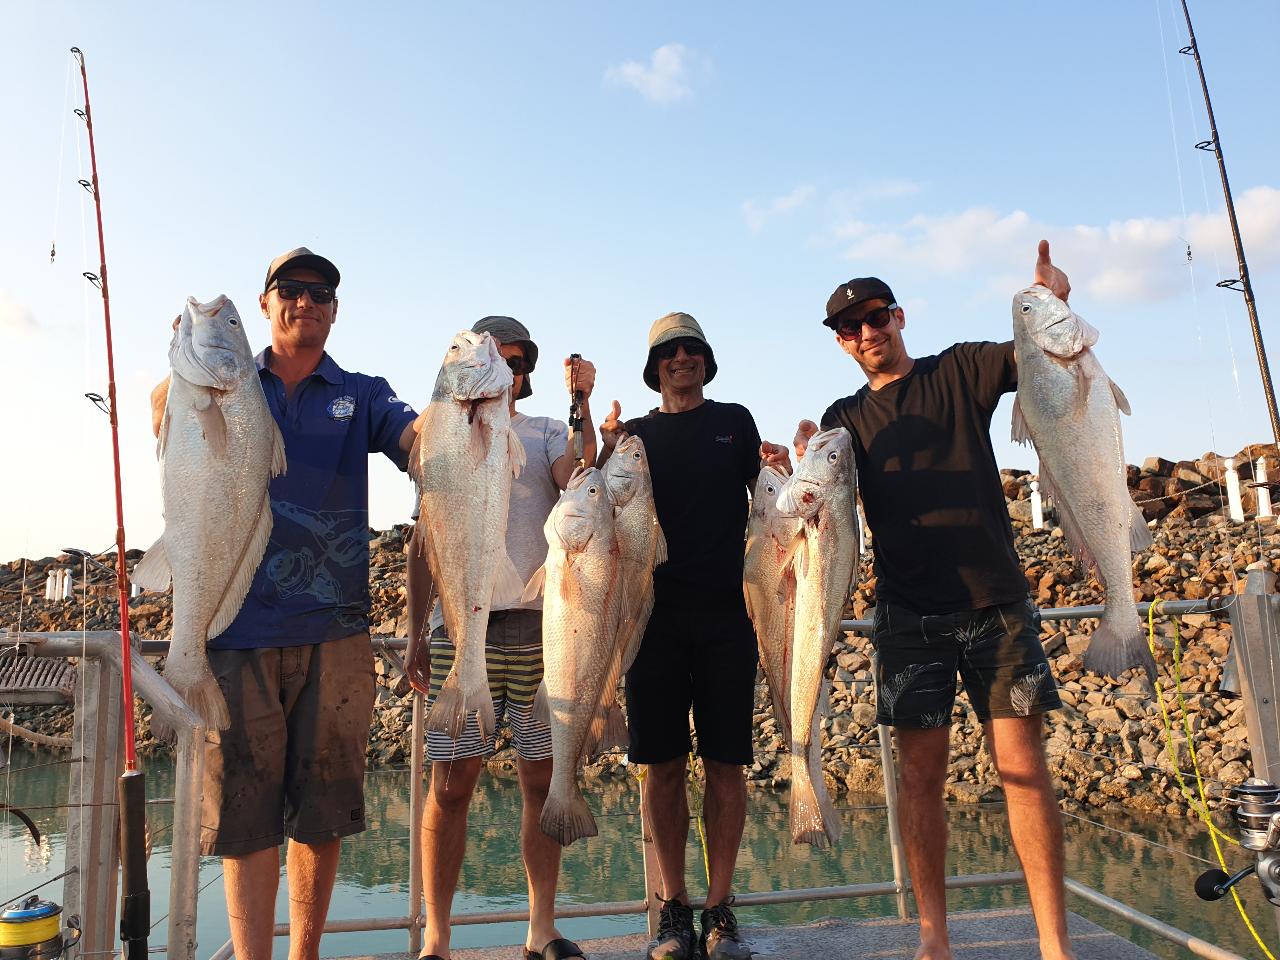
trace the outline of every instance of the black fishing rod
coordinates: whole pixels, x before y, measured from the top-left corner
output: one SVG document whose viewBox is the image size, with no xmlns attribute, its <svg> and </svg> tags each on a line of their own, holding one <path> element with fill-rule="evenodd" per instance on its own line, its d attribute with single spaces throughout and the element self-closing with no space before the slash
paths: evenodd
<svg viewBox="0 0 1280 960">
<path fill-rule="evenodd" d="M 577 389 L 577 361 L 581 359 L 581 354 L 573 353 L 570 357 L 571 404 L 569 409 L 568 420 L 571 453 L 577 467 L 582 469 L 585 465 L 584 454 L 584 439 L 582 433 L 583 426 L 582 407 L 584 399 L 582 390 Z"/>
<path fill-rule="evenodd" d="M 116 517 L 116 579 L 120 614 L 123 733 L 125 752 L 124 769 L 118 781 L 121 871 L 120 935 L 126 960 L 147 960 L 150 920 L 149 890 L 146 871 L 145 788 L 143 773 L 138 769 L 131 664 L 132 649 L 129 618 L 129 585 L 125 562 L 125 535 L 118 428 L 118 409 L 101 198 L 85 59 L 80 48 L 72 47 L 71 52 L 78 62 L 84 91 L 84 109 L 75 111 L 87 126 L 91 161 L 91 182 L 80 182 L 94 199 L 100 259 L 99 273 L 83 275 L 101 291 L 104 313 L 108 390 L 106 404 L 112 439 Z"/>
<path fill-rule="evenodd" d="M 1218 287 L 1243 293 L 1258 361 L 1274 442 L 1280 446 L 1280 417 L 1260 326 L 1253 292 L 1228 177 L 1205 74 L 1188 7 L 1187 0 L 1181 0 L 1190 40 L 1190 44 L 1179 49 L 1179 53 L 1193 57 L 1197 68 L 1210 126 L 1211 138 L 1194 144 L 1197 149 L 1213 152 L 1216 158 L 1237 258 L 1239 274 L 1238 278 L 1218 281 Z"/>
</svg>

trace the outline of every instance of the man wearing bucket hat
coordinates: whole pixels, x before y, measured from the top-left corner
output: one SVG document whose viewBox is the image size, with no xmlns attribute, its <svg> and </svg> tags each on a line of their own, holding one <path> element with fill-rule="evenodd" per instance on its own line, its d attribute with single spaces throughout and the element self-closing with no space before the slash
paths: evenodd
<svg viewBox="0 0 1280 960">
<path fill-rule="evenodd" d="M 654 571 L 654 607 L 636 659 L 625 679 L 631 762 L 646 765 L 645 802 L 662 878 L 660 930 L 649 951 L 651 960 L 688 960 L 701 952 L 711 960 L 742 960 L 752 953 L 740 937 L 732 908 L 731 883 L 745 818 L 744 766 L 753 763 L 753 704 L 758 655 L 754 631 L 745 609 L 742 584 L 747 501 L 762 460 L 790 468 L 787 448 L 761 441 L 753 417 L 744 406 L 705 399 L 703 389 L 719 372 L 714 353 L 699 323 L 686 313 L 670 313 L 653 323 L 642 379 L 663 398 L 659 409 L 623 424 L 617 401 L 601 429 L 605 456 L 627 432 L 640 436 L 646 446 L 657 513 L 668 547 L 668 560 Z M 695 941 L 694 920 L 684 879 L 689 814 L 685 789 L 688 757 L 692 749 L 688 717 L 691 709 L 706 777 L 704 813 L 707 828 L 708 888 L 700 942 Z"/>
<path fill-rule="evenodd" d="M 227 629 L 207 642 L 209 662 L 227 701 L 232 723 L 207 744 L 200 845 L 203 855 L 221 855 L 232 943 L 240 960 L 270 960 L 282 845 L 288 838 L 286 866 L 290 907 L 290 957 L 316 959 L 336 876 L 341 838 L 366 829 L 363 789 L 366 750 L 374 702 L 374 662 L 369 633 L 368 457 L 380 452 L 404 471 L 415 435 L 416 414 L 382 378 L 342 370 L 324 349 L 337 318 L 339 271 L 331 261 L 302 246 L 278 256 L 270 263 L 258 302 L 270 326 L 270 345 L 256 357 L 261 385 L 284 442 L 288 469 L 269 483 L 274 528 L 240 612 Z M 153 420 L 157 430 L 165 415 L 167 381 L 153 392 Z"/>
<path fill-rule="evenodd" d="M 543 672 L 541 598 L 491 609 L 485 644 L 487 672 L 496 719 L 511 730 L 522 800 L 521 851 L 527 878 L 530 916 L 525 943 L 526 960 L 556 960 L 583 955 L 576 944 L 560 935 L 553 913 L 562 847 L 537 826 L 550 784 L 552 748 L 550 727 L 533 716 L 532 701 Z M 525 326 L 511 317 L 489 315 L 472 326 L 473 333 L 491 333 L 515 375 L 511 404 L 512 425 L 526 450 L 526 465 L 511 486 L 505 547 L 523 581 L 527 582 L 546 559 L 548 547 L 542 527 L 577 466 L 566 423 L 546 417 L 531 417 L 517 411 L 515 404 L 533 394 L 530 376 L 538 363 L 539 349 Z M 426 906 L 422 958 L 440 960 L 449 956 L 451 908 L 465 853 L 467 813 L 485 759 L 495 753 L 495 737 L 482 738 L 474 714 L 459 739 L 429 731 L 427 745 L 432 771 L 422 819 L 423 883 Z M 580 392 L 584 461 L 595 462 L 596 446 L 589 405 L 596 368 L 587 359 L 565 359 L 565 383 L 571 397 Z M 454 648 L 446 634 L 439 603 L 430 612 L 430 697 L 435 698 L 453 662 Z M 427 618 L 425 588 L 430 576 L 421 553 L 410 549 L 408 563 L 410 630 L 419 637 Z"/>
<path fill-rule="evenodd" d="M 868 381 L 855 395 L 834 402 L 822 417 L 822 428 L 846 427 L 853 437 L 862 505 L 875 537 L 876 601 L 872 640 L 876 650 L 877 722 L 894 727 L 898 749 L 899 817 L 921 923 L 917 960 L 950 960 L 944 879 L 947 829 L 943 802 L 956 674 L 960 674 L 1004 787 L 1012 838 L 1024 871 L 1044 959 L 1074 958 L 1066 927 L 1061 818 L 1044 752 L 1042 714 L 1061 705 L 1040 640 L 1040 621 L 1018 558 L 989 433 L 991 417 L 1001 396 L 1017 388 L 1017 371 L 1012 343 L 958 343 L 934 357 L 911 358 L 902 339 L 906 316 L 887 284 L 877 278 L 856 278 L 840 285 L 828 300 L 824 324 L 833 330 L 838 345 L 861 366 Z M 1041 241 L 1034 279 L 1065 300 L 1071 290 L 1065 274 L 1051 263 L 1047 242 Z M 802 420 L 795 439 L 798 457 L 819 427 Z M 899 691 L 891 700 L 882 692 L 891 687 Z"/>
</svg>

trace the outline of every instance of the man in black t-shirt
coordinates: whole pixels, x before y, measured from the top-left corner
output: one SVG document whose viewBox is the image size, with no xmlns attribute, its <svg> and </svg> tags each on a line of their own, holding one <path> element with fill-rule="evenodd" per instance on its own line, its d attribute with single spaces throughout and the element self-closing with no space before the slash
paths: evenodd
<svg viewBox="0 0 1280 960">
<path fill-rule="evenodd" d="M 658 519 L 667 542 L 668 560 L 654 571 L 654 607 L 634 663 L 625 677 L 631 762 L 646 765 L 643 797 L 662 878 L 660 932 L 648 950 L 651 960 L 690 960 L 696 955 L 693 916 L 684 879 L 689 816 L 685 787 L 688 756 L 692 748 L 688 718 L 691 707 L 706 778 L 704 810 L 709 871 L 707 905 L 701 916 L 703 954 L 710 960 L 745 960 L 752 954 L 738 934 L 730 889 L 745 818 L 746 793 L 743 767 L 753 762 L 752 727 L 757 651 L 755 635 L 745 609 L 742 583 L 748 496 L 763 461 L 790 469 L 788 449 L 761 441 L 754 420 L 745 406 L 705 399 L 702 389 L 718 372 L 714 355 L 696 319 L 674 312 L 653 323 L 643 380 L 662 395 L 661 407 L 623 425 L 617 401 L 602 427 L 602 462 L 627 432 L 641 437 L 646 447 Z"/>
<path fill-rule="evenodd" d="M 1061 818 L 1043 747 L 1042 713 L 1061 705 L 1039 637 L 1039 622 L 1017 554 L 989 433 L 991 417 L 1002 394 L 1016 390 L 1017 370 L 1012 343 L 958 343 L 934 357 L 911 358 L 902 339 L 906 316 L 888 286 L 876 278 L 859 278 L 840 285 L 827 303 L 825 324 L 834 330 L 837 344 L 860 365 L 869 382 L 854 395 L 834 402 L 822 417 L 822 429 L 845 426 L 853 436 L 860 495 L 874 542 L 876 605 L 872 638 L 876 651 L 877 721 L 896 728 L 900 825 L 920 917 L 919 960 L 950 960 L 944 881 L 946 821 L 943 801 L 956 673 L 960 673 L 1004 787 L 1012 837 L 1025 874 L 1044 959 L 1074 958 L 1066 929 Z M 1070 289 L 1065 275 L 1051 264 L 1047 242 L 1041 242 L 1034 278 L 1065 301 Z M 803 420 L 795 438 L 798 457 L 818 427 Z"/>
</svg>

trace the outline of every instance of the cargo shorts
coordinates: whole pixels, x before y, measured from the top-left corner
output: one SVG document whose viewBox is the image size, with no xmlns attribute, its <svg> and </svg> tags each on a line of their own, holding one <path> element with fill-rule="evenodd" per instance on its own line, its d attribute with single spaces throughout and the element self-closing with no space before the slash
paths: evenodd
<svg viewBox="0 0 1280 960">
<path fill-rule="evenodd" d="M 1039 611 L 1029 598 L 1006 604 L 937 615 L 925 615 L 883 600 L 876 605 L 871 638 L 876 654 L 877 723 L 907 729 L 929 729 L 950 725 L 958 672 L 979 721 L 1040 714 L 1062 706 L 1041 640 Z"/>
<path fill-rule="evenodd" d="M 375 690 L 373 652 L 368 632 L 320 643 L 276 648 L 208 651 L 210 665 L 227 702 L 232 722 L 226 731 L 209 731 L 206 744 L 200 846 L 203 855 L 239 856 L 280 845 L 286 837 L 306 844 L 322 844 L 366 829 L 363 785 Z"/>
</svg>

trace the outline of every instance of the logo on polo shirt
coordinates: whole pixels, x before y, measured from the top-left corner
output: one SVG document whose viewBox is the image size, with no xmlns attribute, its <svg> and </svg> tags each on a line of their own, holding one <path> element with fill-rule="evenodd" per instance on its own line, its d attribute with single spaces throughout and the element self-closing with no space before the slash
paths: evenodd
<svg viewBox="0 0 1280 960">
<path fill-rule="evenodd" d="M 733 442 L 733 435 L 732 434 L 728 435 L 719 435 L 715 436 L 715 441 L 721 443 L 729 444 Z"/>
<path fill-rule="evenodd" d="M 343 396 L 335 399 L 330 403 L 327 409 L 328 414 L 332 419 L 340 421 L 351 419 L 355 411 L 356 405 L 355 398 L 348 396 Z"/>
</svg>

